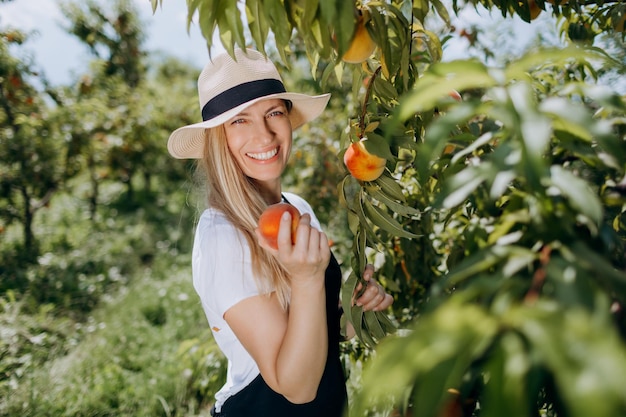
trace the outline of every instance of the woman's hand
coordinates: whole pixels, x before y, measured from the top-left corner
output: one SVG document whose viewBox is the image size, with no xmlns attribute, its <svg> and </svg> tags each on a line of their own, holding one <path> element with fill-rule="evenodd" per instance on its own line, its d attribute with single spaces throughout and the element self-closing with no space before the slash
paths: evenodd
<svg viewBox="0 0 626 417">
<path fill-rule="evenodd" d="M 365 289 L 361 283 L 359 283 L 356 288 L 353 296 L 355 305 L 362 306 L 363 311 L 381 311 L 386 309 L 392 305 L 393 301 L 393 297 L 385 291 L 383 287 L 379 283 L 374 280 L 374 269 L 373 265 L 369 264 L 365 268 L 362 277 L 365 282 Z M 354 298 L 359 294 L 358 298 Z"/>
<path fill-rule="evenodd" d="M 277 250 L 270 247 L 257 228 L 256 232 L 259 243 L 263 248 L 271 252 L 281 263 L 290 274 L 292 279 L 292 284 L 306 284 L 316 277 L 323 277 L 330 260 L 330 250 L 327 237 L 324 233 L 311 226 L 311 218 L 309 214 L 302 215 L 296 231 L 295 244 L 292 245 L 291 230 L 291 215 L 286 211 L 281 218 L 277 239 L 278 246 Z"/>
</svg>

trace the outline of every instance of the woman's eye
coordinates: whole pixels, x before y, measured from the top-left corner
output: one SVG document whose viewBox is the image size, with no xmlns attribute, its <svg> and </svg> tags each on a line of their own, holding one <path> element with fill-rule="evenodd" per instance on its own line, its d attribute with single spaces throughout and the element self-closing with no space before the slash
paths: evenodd
<svg viewBox="0 0 626 417">
<path fill-rule="evenodd" d="M 234 120 L 230 123 L 234 125 L 236 124 L 240 124 L 245 122 L 245 120 L 243 119 L 236 119 Z"/>
<path fill-rule="evenodd" d="M 285 115 L 284 114 L 284 112 L 280 110 L 275 110 L 268 114 L 268 117 L 279 116 Z"/>
</svg>

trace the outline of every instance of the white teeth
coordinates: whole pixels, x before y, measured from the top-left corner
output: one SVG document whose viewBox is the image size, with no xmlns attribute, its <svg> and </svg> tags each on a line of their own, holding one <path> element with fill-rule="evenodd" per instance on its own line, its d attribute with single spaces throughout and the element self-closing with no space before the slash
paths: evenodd
<svg viewBox="0 0 626 417">
<path fill-rule="evenodd" d="M 275 156 L 278 152 L 278 148 L 276 148 L 272 150 L 267 152 L 259 153 L 247 153 L 247 157 L 248 156 L 254 159 L 261 160 L 266 160 L 270 159 Z"/>
</svg>

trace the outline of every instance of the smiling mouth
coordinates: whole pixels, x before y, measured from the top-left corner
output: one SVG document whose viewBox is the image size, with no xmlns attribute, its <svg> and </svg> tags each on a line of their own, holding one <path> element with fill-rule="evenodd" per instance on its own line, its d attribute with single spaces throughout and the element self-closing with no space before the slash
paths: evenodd
<svg viewBox="0 0 626 417">
<path fill-rule="evenodd" d="M 253 159 L 261 161 L 269 160 L 270 159 L 277 155 L 279 150 L 278 147 L 269 151 L 260 153 L 246 153 L 247 156 Z"/>
</svg>

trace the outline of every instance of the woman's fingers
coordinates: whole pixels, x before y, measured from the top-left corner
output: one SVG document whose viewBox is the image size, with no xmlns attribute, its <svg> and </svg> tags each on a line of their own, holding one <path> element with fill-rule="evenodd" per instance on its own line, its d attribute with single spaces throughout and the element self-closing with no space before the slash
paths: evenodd
<svg viewBox="0 0 626 417">
<path fill-rule="evenodd" d="M 365 282 L 365 290 L 360 283 L 355 290 L 355 295 L 360 294 L 358 298 L 355 300 L 355 304 L 362 307 L 364 311 L 372 310 L 377 311 L 383 310 L 391 306 L 393 302 L 393 297 L 389 294 L 387 294 L 383 287 L 373 279 L 374 273 L 374 269 L 373 265 L 369 264 L 365 267 L 362 277 Z"/>
<path fill-rule="evenodd" d="M 367 264 L 364 269 L 364 271 L 362 277 L 365 281 L 371 281 L 374 276 L 375 269 L 373 265 L 371 264 Z"/>
<path fill-rule="evenodd" d="M 277 238 L 278 250 L 276 255 L 285 268 L 289 271 L 293 279 L 308 279 L 309 277 L 323 273 L 328 264 L 330 257 L 330 251 L 326 235 L 322 232 L 311 226 L 311 218 L 309 214 L 305 214 L 300 217 L 299 223 L 295 231 L 295 243 L 292 244 L 291 218 L 288 213 L 282 216 Z"/>
</svg>

